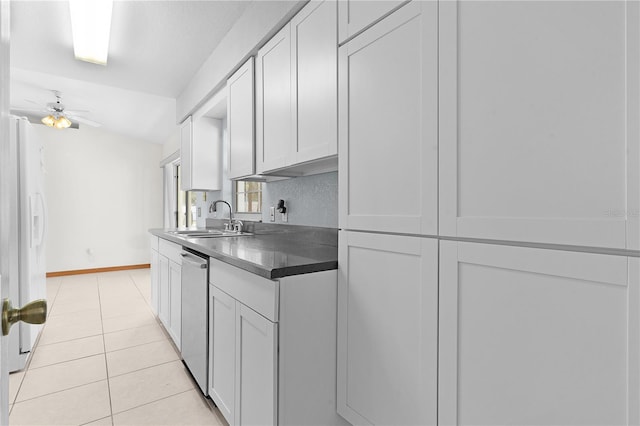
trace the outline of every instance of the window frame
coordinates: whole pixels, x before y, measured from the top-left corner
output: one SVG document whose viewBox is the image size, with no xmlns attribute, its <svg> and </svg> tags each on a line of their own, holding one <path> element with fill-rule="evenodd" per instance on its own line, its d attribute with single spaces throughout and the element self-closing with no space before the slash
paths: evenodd
<svg viewBox="0 0 640 426">
<path fill-rule="evenodd" d="M 234 215 L 239 215 L 246 216 L 251 218 L 262 217 L 263 192 L 264 189 L 263 182 L 259 182 L 247 180 L 232 180 L 232 204 L 234 211 Z M 240 192 L 244 194 L 249 193 L 260 193 L 260 209 L 258 212 L 254 212 L 238 211 L 238 194 L 240 193 L 238 190 L 238 182 L 257 182 L 260 186 L 260 191 L 250 191 L 248 192 L 244 191 Z"/>
</svg>

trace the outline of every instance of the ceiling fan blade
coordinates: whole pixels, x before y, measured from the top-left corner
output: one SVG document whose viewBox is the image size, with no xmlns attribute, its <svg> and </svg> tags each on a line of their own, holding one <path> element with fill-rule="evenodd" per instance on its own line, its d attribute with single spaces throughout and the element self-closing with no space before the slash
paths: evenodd
<svg viewBox="0 0 640 426">
<path fill-rule="evenodd" d="M 11 112 L 15 114 L 20 113 L 27 113 L 31 114 L 35 113 L 42 114 L 48 114 L 49 112 L 48 110 L 40 108 L 41 109 L 35 109 L 27 107 L 14 107 L 16 108 L 11 108 Z"/>
<path fill-rule="evenodd" d="M 70 115 L 79 116 L 77 115 L 83 116 L 81 115 L 91 112 L 88 110 L 66 110 L 65 108 L 64 112 L 65 114 Z"/>
<path fill-rule="evenodd" d="M 68 118 L 73 121 L 77 121 L 79 123 L 85 124 L 94 127 L 100 127 L 101 123 L 96 122 L 82 117 L 73 116 L 71 115 L 67 115 L 67 119 Z"/>
</svg>

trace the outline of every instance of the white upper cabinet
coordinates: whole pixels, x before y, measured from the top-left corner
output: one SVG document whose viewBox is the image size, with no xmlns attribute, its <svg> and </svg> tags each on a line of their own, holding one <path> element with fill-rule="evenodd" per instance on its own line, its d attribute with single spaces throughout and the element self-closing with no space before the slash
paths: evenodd
<svg viewBox="0 0 640 426">
<path fill-rule="evenodd" d="M 638 390 L 640 381 L 640 339 L 638 258 L 566 251 L 448 241 L 440 241 L 438 420 L 442 425 L 531 425 L 638 424 L 640 405 Z"/>
<path fill-rule="evenodd" d="M 335 0 L 310 1 L 279 33 L 278 33 L 259 50 L 256 59 L 256 168 L 258 173 L 269 173 L 336 156 L 337 152 L 337 8 Z M 305 174 L 305 167 L 298 167 L 294 173 Z"/>
<path fill-rule="evenodd" d="M 408 1 L 406 0 L 381 0 L 377 1 L 365 0 L 341 0 L 338 2 L 339 12 L 339 41 L 342 43 L 386 15 Z"/>
<path fill-rule="evenodd" d="M 256 163 L 257 172 L 262 173 L 269 170 L 283 168 L 286 164 L 293 136 L 291 100 L 291 58 L 290 25 L 288 24 L 260 49 L 256 58 L 257 63 L 256 80 Z"/>
<path fill-rule="evenodd" d="M 328 0 L 320 1 L 313 0 L 291 20 L 292 70 L 292 97 L 295 116 L 292 122 L 295 128 L 293 150 L 289 164 L 297 164 L 337 154 L 337 40 L 336 29 L 337 21 L 336 2 Z"/>
<path fill-rule="evenodd" d="M 339 166 L 339 222 L 341 228 L 432 235 L 437 234 L 438 144 L 437 113 L 438 102 L 437 81 L 437 3 L 432 1 L 415 1 L 403 7 L 339 48 L 340 159 Z"/>
<path fill-rule="evenodd" d="M 229 142 L 229 166 L 228 174 L 230 179 L 237 179 L 255 174 L 254 101 L 254 58 L 252 57 L 227 80 L 227 130 Z"/>
<path fill-rule="evenodd" d="M 222 189 L 222 120 L 205 117 L 190 117 L 181 124 L 181 155 L 180 159 L 181 173 L 181 190 L 192 190 L 209 191 Z"/>
<path fill-rule="evenodd" d="M 640 88 L 638 84 L 640 48 L 640 18 L 638 2 L 602 2 L 582 1 L 560 2 L 503 2 L 447 1 L 440 3 L 439 47 L 440 234 L 446 236 L 615 248 L 639 249 L 640 189 L 639 164 Z"/>
<path fill-rule="evenodd" d="M 436 239 L 357 232 L 341 231 L 339 238 L 338 329 L 338 413 L 354 425 L 436 425 L 438 286 L 438 243 Z"/>
</svg>

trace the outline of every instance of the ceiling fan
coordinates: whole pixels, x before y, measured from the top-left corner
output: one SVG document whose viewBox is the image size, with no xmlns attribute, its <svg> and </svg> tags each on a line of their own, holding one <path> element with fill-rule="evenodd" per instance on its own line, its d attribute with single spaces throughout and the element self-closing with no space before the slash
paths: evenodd
<svg viewBox="0 0 640 426">
<path fill-rule="evenodd" d="M 46 107 L 38 109 L 28 109 L 18 108 L 20 112 L 47 114 L 46 116 L 42 117 L 40 121 L 47 126 L 62 129 L 70 127 L 75 123 L 72 122 L 80 123 L 95 127 L 101 126 L 101 124 L 81 116 L 81 115 L 90 111 L 84 110 L 67 110 L 64 104 L 61 102 L 62 98 L 62 92 L 55 90 L 51 90 L 56 97 L 56 101 L 47 103 Z M 28 102 L 38 104 L 35 101 L 27 100 Z M 77 127 L 77 125 L 72 127 Z"/>
</svg>

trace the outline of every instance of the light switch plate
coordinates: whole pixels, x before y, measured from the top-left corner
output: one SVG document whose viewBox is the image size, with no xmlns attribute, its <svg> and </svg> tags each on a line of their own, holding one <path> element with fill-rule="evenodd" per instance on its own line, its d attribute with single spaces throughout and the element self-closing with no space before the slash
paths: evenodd
<svg viewBox="0 0 640 426">
<path fill-rule="evenodd" d="M 272 206 L 270 208 L 270 220 L 271 222 L 275 222 L 275 208 L 276 207 Z"/>
</svg>

